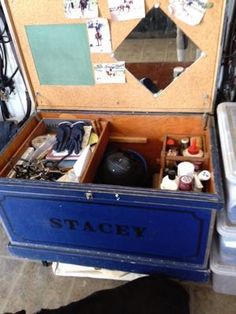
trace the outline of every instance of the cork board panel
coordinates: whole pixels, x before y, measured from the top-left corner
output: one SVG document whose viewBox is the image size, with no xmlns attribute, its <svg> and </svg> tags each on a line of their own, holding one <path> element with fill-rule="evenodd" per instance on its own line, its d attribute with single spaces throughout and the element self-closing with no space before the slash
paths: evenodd
<svg viewBox="0 0 236 314">
<path fill-rule="evenodd" d="M 160 0 L 160 7 L 186 34 L 205 54 L 185 71 L 178 79 L 173 82 L 156 98 L 131 74 L 127 70 L 127 84 L 106 84 L 91 86 L 40 86 L 25 30 L 25 25 L 35 25 L 72 23 L 86 23 L 81 19 L 66 19 L 64 15 L 63 1 L 53 0 L 23 0 L 19 1 L 5 0 L 4 2 L 11 20 L 25 73 L 32 89 L 32 93 L 39 107 L 44 109 L 85 110 L 128 111 L 163 112 L 210 112 L 212 108 L 218 62 L 225 1 L 213 0 L 213 8 L 208 9 L 201 24 L 197 26 L 189 26 L 170 16 L 168 12 L 168 0 Z M 110 20 L 111 38 L 114 51 L 140 20 L 134 20 L 122 22 L 115 22 Z M 93 63 L 102 62 L 114 62 L 113 56 L 108 54 L 92 54 Z M 100 17 L 110 18 L 106 0 L 99 0 Z M 153 0 L 145 0 L 146 11 L 150 10 L 157 2 Z"/>
</svg>

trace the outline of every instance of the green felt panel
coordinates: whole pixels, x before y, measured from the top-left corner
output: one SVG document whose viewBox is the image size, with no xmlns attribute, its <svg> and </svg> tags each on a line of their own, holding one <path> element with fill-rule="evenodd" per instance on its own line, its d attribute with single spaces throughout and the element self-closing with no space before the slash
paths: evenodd
<svg viewBox="0 0 236 314">
<path fill-rule="evenodd" d="M 29 25 L 25 27 L 39 79 L 41 85 L 93 85 L 95 84 L 94 80 L 93 69 L 90 56 L 90 51 L 86 24 L 73 24 L 69 25 Z"/>
</svg>

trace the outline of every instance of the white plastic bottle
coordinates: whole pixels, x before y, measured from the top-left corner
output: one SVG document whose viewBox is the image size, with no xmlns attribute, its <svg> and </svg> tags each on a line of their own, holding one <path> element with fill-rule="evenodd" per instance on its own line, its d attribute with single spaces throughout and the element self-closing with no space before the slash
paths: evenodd
<svg viewBox="0 0 236 314">
<path fill-rule="evenodd" d="M 178 190 L 179 183 L 179 179 L 176 175 L 176 174 L 174 170 L 169 170 L 167 175 L 163 178 L 161 184 L 160 183 L 160 188 L 163 190 L 170 190 L 174 191 Z"/>
</svg>

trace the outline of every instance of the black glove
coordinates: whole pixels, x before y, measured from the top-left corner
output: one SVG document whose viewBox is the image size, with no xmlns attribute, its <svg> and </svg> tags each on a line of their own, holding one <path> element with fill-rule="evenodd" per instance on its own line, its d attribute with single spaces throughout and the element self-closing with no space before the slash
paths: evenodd
<svg viewBox="0 0 236 314">
<path fill-rule="evenodd" d="M 78 121 L 71 126 L 71 131 L 70 138 L 68 142 L 66 147 L 68 151 L 68 154 L 71 154 L 74 150 L 75 154 L 79 154 L 80 150 L 81 150 L 81 146 L 83 139 L 84 133 L 84 129 L 85 123 L 82 121 Z"/>
<path fill-rule="evenodd" d="M 66 121 L 65 122 L 61 122 L 58 126 L 56 136 L 56 143 L 53 148 L 56 152 L 61 152 L 65 150 L 67 146 L 68 142 L 70 138 L 71 132 L 71 123 Z"/>
</svg>

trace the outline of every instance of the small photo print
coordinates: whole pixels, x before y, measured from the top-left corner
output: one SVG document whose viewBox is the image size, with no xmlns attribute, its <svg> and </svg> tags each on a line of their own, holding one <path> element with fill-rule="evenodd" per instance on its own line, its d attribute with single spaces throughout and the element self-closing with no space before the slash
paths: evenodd
<svg viewBox="0 0 236 314">
<path fill-rule="evenodd" d="M 122 62 L 112 63 L 106 63 L 94 64 L 94 70 L 95 80 L 97 84 L 110 84 L 121 83 L 121 84 L 126 82 L 125 75 L 125 62 L 121 61 Z"/>
<path fill-rule="evenodd" d="M 98 17 L 98 4 L 97 0 L 64 0 L 64 5 L 65 17 L 68 18 L 94 18 Z"/>
<path fill-rule="evenodd" d="M 91 19 L 87 21 L 87 25 L 89 40 L 90 49 L 91 53 L 111 53 L 112 51 L 110 34 L 110 30 L 108 20 L 104 18 L 98 18 L 96 19 Z"/>
<path fill-rule="evenodd" d="M 108 0 L 108 3 L 111 16 L 112 20 L 118 21 L 122 21 L 134 19 L 139 19 L 145 17 L 145 4 L 144 0 Z"/>
<path fill-rule="evenodd" d="M 200 24 L 203 18 L 208 4 L 208 0 L 169 0 L 169 4 L 168 8 L 170 13 L 172 14 L 178 19 L 184 22 L 189 25 L 194 26 Z"/>
</svg>

